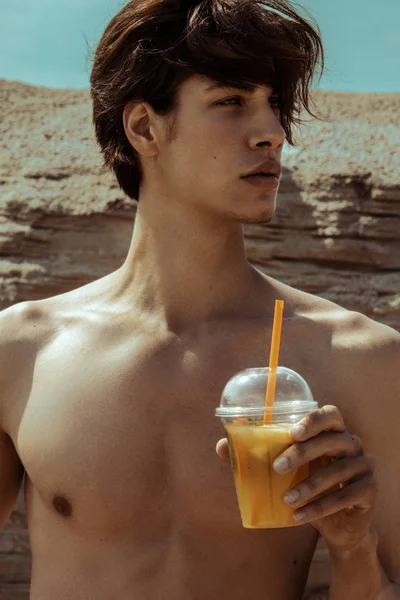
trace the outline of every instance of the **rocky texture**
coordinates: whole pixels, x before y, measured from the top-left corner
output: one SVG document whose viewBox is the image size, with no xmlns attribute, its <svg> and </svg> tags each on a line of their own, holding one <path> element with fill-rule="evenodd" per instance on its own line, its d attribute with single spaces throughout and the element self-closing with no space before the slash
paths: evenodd
<svg viewBox="0 0 400 600">
<path fill-rule="evenodd" d="M 0 535 L 0 600 L 29 600 L 29 587 L 31 560 L 28 531 L 27 532 L 25 512 L 23 501 L 23 494 L 21 493 L 13 513 Z"/>
<path fill-rule="evenodd" d="M 301 289 L 323 296 L 400 330 L 400 163 L 399 134 L 400 94 L 361 94 L 318 91 L 314 93 L 316 107 L 327 121 L 308 121 L 299 135 L 297 148 L 287 148 L 283 156 L 284 169 L 276 217 L 268 226 L 245 226 L 246 243 L 249 259 L 267 273 Z M 94 142 L 90 111 L 90 99 L 87 91 L 55 90 L 0 80 L 1 121 L 0 126 L 0 308 L 27 299 L 37 299 L 63 292 L 98 278 L 120 266 L 128 250 L 136 209 L 135 204 L 125 197 L 110 173 L 104 170 Z M 29 598 L 25 587 L 29 580 L 29 553 L 23 510 L 20 503 L 0 539 L 0 600 Z M 310 576 L 309 592 L 314 591 L 313 600 L 321 600 L 325 597 L 329 576 L 326 552 L 322 544 L 316 554 Z"/>
</svg>

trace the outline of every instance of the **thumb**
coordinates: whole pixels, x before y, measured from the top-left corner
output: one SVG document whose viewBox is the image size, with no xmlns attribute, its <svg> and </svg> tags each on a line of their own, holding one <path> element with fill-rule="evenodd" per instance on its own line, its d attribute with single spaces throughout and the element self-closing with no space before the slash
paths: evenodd
<svg viewBox="0 0 400 600">
<path fill-rule="evenodd" d="M 225 461 L 229 461 L 230 459 L 228 444 L 227 438 L 222 438 L 224 439 L 219 440 L 216 446 L 216 451 L 218 455 L 221 459 Z"/>
</svg>

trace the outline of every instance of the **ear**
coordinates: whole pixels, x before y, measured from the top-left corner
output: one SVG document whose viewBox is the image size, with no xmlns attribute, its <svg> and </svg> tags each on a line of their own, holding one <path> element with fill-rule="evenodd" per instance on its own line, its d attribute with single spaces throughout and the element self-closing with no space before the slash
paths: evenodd
<svg viewBox="0 0 400 600">
<path fill-rule="evenodd" d="M 125 132 L 130 143 L 140 156 L 147 157 L 156 155 L 158 150 L 158 145 L 155 133 L 155 128 L 153 125 L 155 117 L 154 112 L 148 104 L 143 102 L 133 101 L 125 106 L 123 113 L 123 123 Z"/>
</svg>

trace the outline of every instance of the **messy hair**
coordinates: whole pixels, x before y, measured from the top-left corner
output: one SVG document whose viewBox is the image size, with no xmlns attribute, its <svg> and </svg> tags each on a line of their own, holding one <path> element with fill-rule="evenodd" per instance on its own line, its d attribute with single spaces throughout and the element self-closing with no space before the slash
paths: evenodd
<svg viewBox="0 0 400 600">
<path fill-rule="evenodd" d="M 107 26 L 94 53 L 90 83 L 95 133 L 106 166 L 114 172 L 121 188 L 131 199 L 138 199 L 142 173 L 139 157 L 125 135 L 123 123 L 123 110 L 130 101 L 144 101 L 150 104 L 156 113 L 169 119 L 175 115 L 178 108 L 178 90 L 180 85 L 192 75 L 202 75 L 230 87 L 265 85 L 271 86 L 278 98 L 279 118 L 289 144 L 294 145 L 293 126 L 302 123 L 301 113 L 304 109 L 314 118 L 310 89 L 318 63 L 324 70 L 324 52 L 318 26 L 307 13 L 308 17 L 302 16 L 290 0 L 130 0 L 116 15 Z"/>
</svg>

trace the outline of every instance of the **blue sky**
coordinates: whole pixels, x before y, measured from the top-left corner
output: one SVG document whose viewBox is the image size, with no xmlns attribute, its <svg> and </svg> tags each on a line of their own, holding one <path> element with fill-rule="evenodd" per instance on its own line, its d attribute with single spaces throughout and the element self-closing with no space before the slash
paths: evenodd
<svg viewBox="0 0 400 600">
<path fill-rule="evenodd" d="M 50 87 L 82 89 L 89 86 L 90 65 L 87 60 L 86 38 L 93 49 L 109 20 L 126 1 L 118 0 L 0 0 L 0 77 Z M 326 53 L 327 70 L 318 87 L 327 90 L 370 92 L 400 92 L 400 0 L 303 0 L 299 2 L 314 15 L 321 29 Z"/>
</svg>

